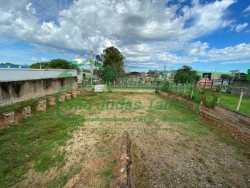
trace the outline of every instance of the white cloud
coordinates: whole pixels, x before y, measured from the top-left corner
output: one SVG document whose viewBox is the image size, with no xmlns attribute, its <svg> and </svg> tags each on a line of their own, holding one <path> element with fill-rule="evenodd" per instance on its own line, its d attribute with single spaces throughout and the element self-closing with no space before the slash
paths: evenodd
<svg viewBox="0 0 250 188">
<path fill-rule="evenodd" d="M 130 44 L 155 41 L 190 40 L 222 27 L 224 22 L 223 16 L 225 11 L 234 1 L 232 0 L 217 1 L 213 3 L 202 5 L 195 3 L 193 7 L 185 7 L 181 9 L 183 16 L 176 14 L 177 6 L 164 7 L 162 2 L 151 3 L 151 1 L 147 1 L 143 2 L 131 0 L 125 1 L 113 1 L 111 0 L 105 1 L 82 0 L 74 2 L 70 8 L 59 12 L 58 21 L 59 25 L 53 20 L 39 24 L 38 19 L 33 16 L 29 11 L 33 5 L 27 1 L 26 6 L 20 6 L 20 3 L 13 3 L 12 7 L 19 9 L 19 13 L 12 12 L 13 24 L 5 24 L 0 33 L 5 36 L 9 30 L 15 28 L 23 32 L 15 32 L 8 34 L 15 38 L 22 39 L 29 35 L 29 42 L 45 44 L 57 48 L 64 46 L 64 48 L 77 51 L 93 49 L 97 53 L 102 49 L 110 45 L 115 45 L 122 46 L 125 44 Z M 194 18 L 195 21 L 191 27 L 185 29 L 185 24 L 190 18 Z M 0 12 L 6 14 L 11 8 L 7 6 L 6 8 L 1 10 Z M 40 6 L 48 5 L 45 3 Z"/>
<path fill-rule="evenodd" d="M 41 57 L 43 58 L 39 58 L 33 57 L 31 59 L 32 62 L 43 62 L 47 61 L 47 58 Z"/>
<path fill-rule="evenodd" d="M 247 13 L 250 12 L 250 4 L 243 12 L 243 13 Z"/>
<path fill-rule="evenodd" d="M 211 60 L 224 60 L 222 61 L 235 60 L 239 59 L 249 58 L 250 50 L 250 44 L 243 43 L 235 46 L 229 47 L 228 47 L 221 49 L 215 49 L 209 50 L 207 55 L 210 59 Z"/>
<path fill-rule="evenodd" d="M 238 55 L 232 50 L 238 50 L 237 52 L 245 57 L 250 57 L 242 52 L 249 48 L 248 44 L 243 44 L 233 47 L 222 49 L 210 49 L 208 43 L 203 43 L 195 40 L 199 37 L 206 35 L 219 29 L 227 27 L 233 21 L 226 19 L 226 12 L 229 6 L 236 2 L 233 0 L 225 0 L 212 2 L 204 4 L 199 4 L 199 1 L 192 1 L 192 6 L 182 6 L 178 3 L 170 6 L 165 6 L 166 1 L 143 1 L 129 0 L 125 1 L 105 0 L 83 0 L 75 1 L 70 6 L 66 5 L 62 8 L 53 9 L 56 4 L 54 0 L 35 1 L 21 0 L 17 1 L 13 0 L 6 1 L 0 0 L 0 4 L 3 5 L 0 9 L 0 21 L 1 25 L 0 30 L 0 35 L 9 37 L 34 44 L 48 50 L 54 49 L 66 53 L 71 53 L 78 55 L 89 52 L 89 50 L 93 50 L 95 54 L 100 54 L 104 48 L 113 45 L 119 48 L 126 57 L 127 65 L 132 65 L 133 61 L 138 62 L 146 67 L 145 61 L 149 65 L 154 61 L 159 62 L 159 65 L 170 63 L 174 64 L 185 63 L 189 63 L 201 61 L 233 59 Z M 240 24 L 235 27 L 236 31 L 240 31 L 247 27 L 247 23 Z M 58 12 L 57 16 L 54 12 Z"/>
<path fill-rule="evenodd" d="M 244 22 L 246 23 L 240 24 L 238 24 L 235 28 L 236 32 L 239 32 L 245 29 L 248 25 L 248 23 Z"/>
<path fill-rule="evenodd" d="M 41 58 L 41 61 L 47 61 L 47 59 L 45 58 Z"/>
</svg>

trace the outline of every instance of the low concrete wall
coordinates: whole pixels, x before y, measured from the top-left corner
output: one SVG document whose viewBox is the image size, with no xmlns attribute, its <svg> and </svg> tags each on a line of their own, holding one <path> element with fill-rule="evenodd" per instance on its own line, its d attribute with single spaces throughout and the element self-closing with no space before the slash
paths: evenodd
<svg viewBox="0 0 250 188">
<path fill-rule="evenodd" d="M 231 110 L 218 105 L 213 109 L 206 108 L 204 105 L 200 104 L 198 109 L 199 111 L 199 115 L 209 122 L 213 125 L 220 128 L 221 129 L 232 137 L 245 143 L 250 143 L 250 117 L 246 115 Z M 183 104 L 189 104 L 190 108 L 190 110 L 194 110 L 198 106 L 194 102 L 190 101 L 179 96 L 160 91 L 159 94 L 167 97 L 180 102 Z"/>
<path fill-rule="evenodd" d="M 118 170 L 117 174 L 118 174 L 117 178 L 115 182 L 116 186 L 114 187 L 123 188 L 130 188 L 132 187 L 131 178 L 131 166 L 132 162 L 131 157 L 131 142 L 129 134 L 125 131 L 122 136 L 122 140 L 121 144 L 119 157 L 118 160 Z"/>
<path fill-rule="evenodd" d="M 22 101 L 40 97 L 50 94 L 53 94 L 59 91 L 63 88 L 68 87 L 68 89 L 76 89 L 77 87 L 77 78 L 76 76 L 74 77 L 68 77 L 50 78 L 42 79 L 28 80 L 12 81 L 0 82 L 0 106 L 3 106 Z"/>
</svg>

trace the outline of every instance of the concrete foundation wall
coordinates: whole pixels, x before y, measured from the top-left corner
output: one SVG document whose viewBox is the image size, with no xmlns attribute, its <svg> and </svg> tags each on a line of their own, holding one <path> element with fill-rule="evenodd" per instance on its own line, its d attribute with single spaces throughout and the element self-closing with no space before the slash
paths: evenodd
<svg viewBox="0 0 250 188">
<path fill-rule="evenodd" d="M 17 102 L 19 102 L 33 98 L 41 97 L 49 94 L 53 94 L 59 91 L 63 88 L 68 89 L 76 89 L 77 87 L 77 78 L 76 76 L 74 77 L 70 77 L 52 78 L 40 79 L 30 80 L 12 81 L 4 82 L 0 82 L 0 106 L 3 106 L 11 104 Z"/>
</svg>

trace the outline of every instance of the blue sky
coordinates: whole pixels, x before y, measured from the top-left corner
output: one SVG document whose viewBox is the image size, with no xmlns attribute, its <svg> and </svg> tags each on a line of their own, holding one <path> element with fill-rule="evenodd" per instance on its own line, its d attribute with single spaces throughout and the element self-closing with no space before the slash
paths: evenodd
<svg viewBox="0 0 250 188">
<path fill-rule="evenodd" d="M 80 0 L 76 1 L 72 0 L 0 0 L 0 24 L 0 62 L 9 62 L 19 64 L 30 64 L 40 61 L 44 61 L 57 58 L 62 58 L 68 60 L 83 60 L 87 58 L 90 50 L 97 54 L 101 54 L 103 49 L 110 46 L 116 46 L 125 56 L 126 71 L 146 71 L 150 69 L 162 70 L 166 64 L 167 70 L 179 68 L 186 64 L 197 70 L 218 71 L 228 71 L 238 69 L 242 72 L 246 72 L 250 67 L 250 3 L 245 0 L 223 0 L 219 1 L 203 0 L 146 0 L 142 1 L 136 0 Z"/>
</svg>

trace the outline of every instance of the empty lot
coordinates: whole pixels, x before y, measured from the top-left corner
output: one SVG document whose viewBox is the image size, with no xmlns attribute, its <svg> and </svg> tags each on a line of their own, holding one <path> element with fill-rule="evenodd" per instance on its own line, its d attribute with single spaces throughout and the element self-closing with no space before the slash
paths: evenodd
<svg viewBox="0 0 250 188">
<path fill-rule="evenodd" d="M 135 187 L 250 187 L 250 148 L 249 144 L 243 144 L 236 141 L 200 118 L 197 114 L 191 113 L 175 102 L 152 93 L 134 93 L 108 92 L 89 96 L 82 95 L 56 107 L 51 107 L 44 113 L 34 113 L 33 117 L 24 120 L 17 126 L 0 131 L 0 142 L 1 146 L 0 157 L 0 187 L 112 187 L 116 174 L 116 163 L 119 152 L 121 134 L 125 129 L 129 132 L 132 143 L 132 165 L 133 183 Z"/>
</svg>

